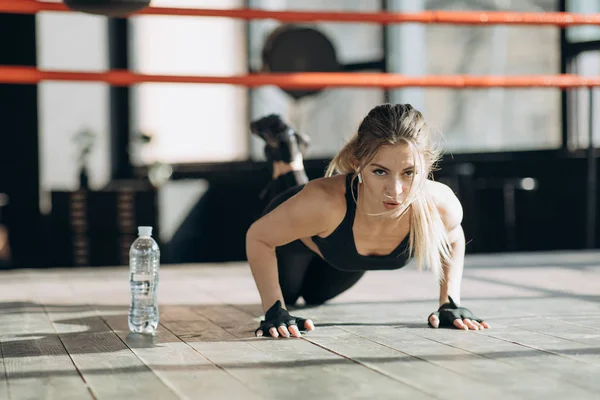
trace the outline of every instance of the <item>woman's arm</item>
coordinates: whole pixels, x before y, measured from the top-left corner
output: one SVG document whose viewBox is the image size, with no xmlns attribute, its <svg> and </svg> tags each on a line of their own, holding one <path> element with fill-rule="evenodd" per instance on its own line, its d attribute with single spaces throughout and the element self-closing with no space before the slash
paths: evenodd
<svg viewBox="0 0 600 400">
<path fill-rule="evenodd" d="M 451 246 L 451 259 L 443 263 L 443 271 L 444 279 L 440 286 L 439 302 L 440 306 L 450 303 L 450 296 L 456 306 L 460 307 L 461 299 L 461 286 L 464 266 L 465 252 L 465 236 L 461 225 L 463 217 L 463 210 L 459 200 L 448 186 L 437 183 L 434 198 L 444 225 L 447 231 L 449 242 Z M 456 327 L 462 329 L 473 329 L 490 328 L 486 322 L 468 317 L 464 319 L 455 319 L 453 322 Z M 434 327 L 438 327 L 440 322 L 437 316 L 430 316 L 430 322 Z"/>
<path fill-rule="evenodd" d="M 440 287 L 439 304 L 441 305 L 449 302 L 449 295 L 459 306 L 461 299 L 461 285 L 463 272 L 465 251 L 465 239 L 464 232 L 461 225 L 463 216 L 463 211 L 462 206 L 456 196 L 448 186 L 440 186 L 440 191 L 437 203 L 440 214 L 448 235 L 449 242 L 451 246 L 451 259 L 447 262 L 443 263 L 443 271 L 444 279 Z"/>
<path fill-rule="evenodd" d="M 336 214 L 333 209 L 336 205 L 335 199 L 330 193 L 323 179 L 310 181 L 299 193 L 285 202 L 268 214 L 256 221 L 247 232 L 246 241 L 246 249 L 248 261 L 258 290 L 260 294 L 263 308 L 266 312 L 278 299 L 285 308 L 279 281 L 276 255 L 275 251 L 276 247 L 284 245 L 298 239 L 317 235 L 329 230 L 330 226 L 331 216 Z"/>
</svg>

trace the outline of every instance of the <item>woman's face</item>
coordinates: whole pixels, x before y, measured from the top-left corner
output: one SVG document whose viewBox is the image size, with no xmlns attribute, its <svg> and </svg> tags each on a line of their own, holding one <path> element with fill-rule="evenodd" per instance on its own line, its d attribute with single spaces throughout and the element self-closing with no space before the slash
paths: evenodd
<svg viewBox="0 0 600 400">
<path fill-rule="evenodd" d="M 361 175 L 363 183 L 360 185 L 360 189 L 366 212 L 371 213 L 381 213 L 399 209 L 406 198 L 415 172 L 415 164 L 413 158 L 413 154 L 409 146 L 405 143 L 391 146 L 382 146 L 368 165 L 362 170 Z"/>
</svg>

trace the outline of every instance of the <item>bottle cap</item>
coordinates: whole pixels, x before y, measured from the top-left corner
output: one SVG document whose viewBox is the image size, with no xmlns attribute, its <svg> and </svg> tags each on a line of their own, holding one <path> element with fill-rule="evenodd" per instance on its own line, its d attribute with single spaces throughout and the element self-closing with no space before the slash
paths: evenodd
<svg viewBox="0 0 600 400">
<path fill-rule="evenodd" d="M 138 229 L 138 235 L 141 236 L 152 236 L 152 227 L 150 226 L 139 226 Z"/>
</svg>

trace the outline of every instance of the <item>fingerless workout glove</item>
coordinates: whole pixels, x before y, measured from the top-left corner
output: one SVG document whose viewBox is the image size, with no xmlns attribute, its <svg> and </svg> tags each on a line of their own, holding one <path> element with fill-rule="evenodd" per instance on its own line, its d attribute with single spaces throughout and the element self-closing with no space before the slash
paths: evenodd
<svg viewBox="0 0 600 400">
<path fill-rule="evenodd" d="M 270 328 L 277 328 L 280 326 L 284 326 L 288 327 L 291 325 L 297 325 L 300 331 L 308 331 L 305 327 L 306 319 L 292 316 L 282 306 L 281 301 L 278 300 L 265 314 L 265 319 L 261 320 L 259 328 L 255 330 L 255 335 L 258 330 L 261 330 L 265 336 L 270 336 Z"/>
<path fill-rule="evenodd" d="M 484 321 L 476 317 L 471 311 L 466 308 L 457 306 L 451 297 L 449 297 L 449 303 L 446 303 L 440 306 L 437 312 L 431 313 L 428 318 L 428 326 L 433 327 L 430 321 L 431 315 L 436 315 L 439 320 L 439 327 L 456 327 L 453 322 L 457 319 L 463 320 L 464 319 L 469 319 L 480 323 Z"/>
</svg>

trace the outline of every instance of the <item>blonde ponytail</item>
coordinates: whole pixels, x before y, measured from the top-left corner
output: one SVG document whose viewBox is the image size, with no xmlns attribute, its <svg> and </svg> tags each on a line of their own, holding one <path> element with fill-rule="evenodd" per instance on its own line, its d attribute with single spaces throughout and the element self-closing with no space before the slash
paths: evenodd
<svg viewBox="0 0 600 400">
<path fill-rule="evenodd" d="M 358 134 L 355 134 L 342 148 L 330 162 L 326 171 L 325 176 L 330 177 L 336 174 L 346 174 L 351 172 L 355 172 L 356 167 L 352 164 L 352 160 L 355 158 L 354 155 L 356 151 L 358 140 Z"/>
</svg>

